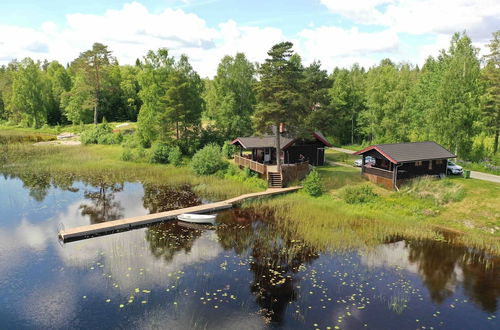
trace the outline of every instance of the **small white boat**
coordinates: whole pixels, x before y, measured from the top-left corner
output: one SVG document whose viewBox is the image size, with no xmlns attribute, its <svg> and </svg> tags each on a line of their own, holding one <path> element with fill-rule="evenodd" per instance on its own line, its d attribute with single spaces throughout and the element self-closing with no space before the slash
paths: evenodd
<svg viewBox="0 0 500 330">
<path fill-rule="evenodd" d="M 192 214 L 182 214 L 177 216 L 177 219 L 182 221 L 191 223 L 208 224 L 212 224 L 212 226 L 215 222 L 216 215 L 212 215 Z"/>
</svg>

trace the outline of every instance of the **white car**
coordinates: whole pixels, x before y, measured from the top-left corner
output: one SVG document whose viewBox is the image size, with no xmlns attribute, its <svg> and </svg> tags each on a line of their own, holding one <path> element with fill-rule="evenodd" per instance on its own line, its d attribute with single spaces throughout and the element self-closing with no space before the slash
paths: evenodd
<svg viewBox="0 0 500 330">
<path fill-rule="evenodd" d="M 462 175 L 463 173 L 463 168 L 460 166 L 450 161 L 448 161 L 447 168 L 447 174 L 449 175 L 453 174 L 454 175 Z"/>
<path fill-rule="evenodd" d="M 371 157 L 372 156 L 368 156 L 366 157 L 365 158 L 365 164 L 369 164 L 374 165 L 375 163 L 375 158 Z M 359 167 L 361 167 L 362 161 L 362 159 L 361 158 L 354 161 L 354 166 Z"/>
</svg>

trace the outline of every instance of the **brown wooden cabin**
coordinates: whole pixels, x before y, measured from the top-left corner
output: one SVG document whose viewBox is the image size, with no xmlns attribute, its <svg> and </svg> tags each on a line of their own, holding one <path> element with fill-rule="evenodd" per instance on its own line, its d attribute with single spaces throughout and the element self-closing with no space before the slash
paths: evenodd
<svg viewBox="0 0 500 330">
<path fill-rule="evenodd" d="M 368 147 L 353 154 L 358 155 L 362 155 L 362 174 L 374 183 L 381 184 L 390 189 L 396 188 L 405 181 L 422 176 L 446 176 L 448 159 L 457 157 L 455 155 L 438 144 L 434 142 L 414 142 L 412 143 L 379 144 Z M 365 164 L 365 157 L 370 156 L 375 159 L 375 164 Z"/>
<path fill-rule="evenodd" d="M 281 153 L 280 151 L 281 163 L 281 173 L 277 171 L 276 162 L 276 136 L 272 135 L 259 137 L 238 137 L 230 143 L 240 148 L 240 153 L 234 157 L 236 164 L 242 167 L 247 167 L 261 174 L 263 178 L 267 178 L 270 187 L 277 187 L 292 181 L 301 179 L 311 170 L 309 165 L 320 166 L 324 165 L 325 159 L 324 151 L 326 147 L 332 146 L 320 132 L 313 132 L 310 139 L 291 138 L 284 136 L 280 136 Z M 250 154 L 244 154 L 244 151 L 250 151 Z"/>
</svg>

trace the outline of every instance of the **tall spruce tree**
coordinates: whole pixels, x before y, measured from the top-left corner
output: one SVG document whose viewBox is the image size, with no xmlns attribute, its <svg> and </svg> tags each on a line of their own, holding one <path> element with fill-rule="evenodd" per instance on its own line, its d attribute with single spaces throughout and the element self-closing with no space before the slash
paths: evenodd
<svg viewBox="0 0 500 330">
<path fill-rule="evenodd" d="M 290 42 L 282 42 L 273 46 L 268 52 L 268 57 L 259 69 L 260 80 L 256 87 L 257 95 L 257 100 L 256 111 L 254 117 L 254 123 L 257 131 L 263 133 L 269 133 L 275 126 L 277 167 L 280 171 L 281 161 L 281 149 L 279 129 L 281 123 L 292 129 L 299 127 L 299 122 L 307 113 L 301 88 L 301 84 L 303 77 L 303 71 L 300 65 L 300 58 L 294 57 L 293 44 Z"/>
</svg>

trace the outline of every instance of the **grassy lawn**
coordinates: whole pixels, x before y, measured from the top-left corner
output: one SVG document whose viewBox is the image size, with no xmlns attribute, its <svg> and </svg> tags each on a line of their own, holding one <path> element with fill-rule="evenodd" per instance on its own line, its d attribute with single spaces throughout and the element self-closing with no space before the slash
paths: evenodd
<svg viewBox="0 0 500 330">
<path fill-rule="evenodd" d="M 353 165 L 355 160 L 361 158 L 358 156 L 341 152 L 331 149 L 327 149 L 325 153 L 326 160 L 328 161 L 342 163 L 350 165 Z"/>
</svg>

